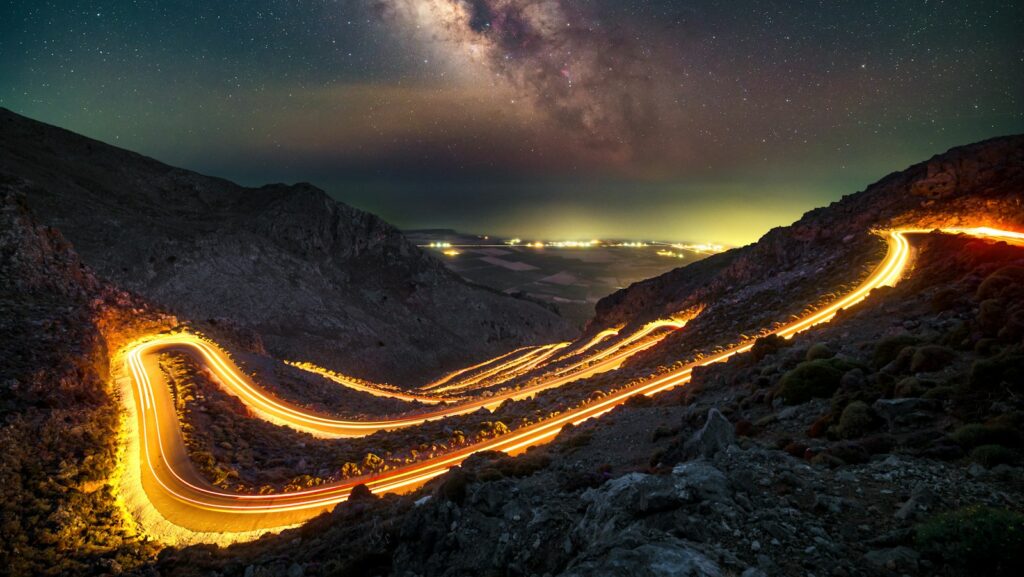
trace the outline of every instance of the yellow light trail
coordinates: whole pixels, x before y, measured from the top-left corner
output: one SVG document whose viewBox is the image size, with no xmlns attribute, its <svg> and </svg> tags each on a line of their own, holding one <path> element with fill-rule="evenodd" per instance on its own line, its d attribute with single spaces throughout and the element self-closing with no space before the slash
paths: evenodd
<svg viewBox="0 0 1024 577">
<path fill-rule="evenodd" d="M 404 391 L 364 383 L 341 374 L 309 362 L 284 361 L 284 363 L 295 368 L 317 375 L 348 388 L 375 396 L 410 402 L 418 402 L 426 404 L 439 404 L 445 400 L 435 396 L 418 395 L 402 392 Z"/>
<path fill-rule="evenodd" d="M 421 387 L 422 390 L 430 390 L 449 382 L 456 377 L 485 367 L 520 353 L 525 353 L 540 348 L 535 346 L 529 346 L 517 349 L 499 356 L 465 368 L 452 372 L 438 380 Z"/>
<path fill-rule="evenodd" d="M 140 446 L 141 488 L 165 520 L 194 533 L 197 539 L 207 539 L 210 532 L 229 533 L 243 540 L 261 529 L 289 526 L 312 517 L 347 499 L 354 485 L 365 483 L 375 494 L 410 490 L 460 464 L 469 456 L 480 451 L 500 451 L 511 454 L 550 440 L 567 424 L 578 424 L 602 415 L 636 395 L 653 395 L 689 382 L 694 368 L 723 361 L 752 347 L 749 341 L 665 374 L 612 393 L 603 398 L 535 424 L 438 457 L 374 475 L 295 492 L 266 495 L 237 494 L 217 489 L 199 477 L 191 465 L 184 445 L 168 387 L 153 385 L 153 377 L 163 378 L 154 353 L 163 350 L 184 348 L 199 356 L 224 384 L 271 421 L 280 420 L 291 426 L 336 426 L 340 422 L 307 413 L 262 394 L 232 365 L 225 354 L 210 343 L 191 335 L 164 335 L 127 347 L 123 356 L 132 378 L 133 396 L 130 407 L 136 413 Z M 897 231 L 887 232 L 888 252 L 885 258 L 856 290 L 828 306 L 771 332 L 786 338 L 832 319 L 838 311 L 861 302 L 873 289 L 899 282 L 911 254 L 906 234 L 922 231 Z M 947 232 L 970 234 L 984 238 L 1024 244 L 1024 234 L 990 229 L 953 229 Z M 399 419 L 375 423 L 345 423 L 357 432 L 403 422 Z M 408 419 L 426 419 L 422 414 Z"/>
</svg>

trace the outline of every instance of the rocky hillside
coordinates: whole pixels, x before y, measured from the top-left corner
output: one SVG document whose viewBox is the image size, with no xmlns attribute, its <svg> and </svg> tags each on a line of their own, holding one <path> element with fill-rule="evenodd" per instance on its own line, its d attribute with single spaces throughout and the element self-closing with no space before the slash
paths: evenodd
<svg viewBox="0 0 1024 577">
<path fill-rule="evenodd" d="M 773 229 L 753 245 L 723 253 L 626 288 L 600 301 L 590 331 L 621 323 L 642 321 L 705 305 L 724 314 L 730 308 L 738 330 L 756 330 L 765 319 L 762 311 L 783 308 L 787 301 L 798 301 L 808 287 L 832 287 L 855 280 L 861 270 L 851 268 L 851 263 L 862 263 L 872 250 L 880 250 L 878 241 L 870 235 L 872 230 L 904 226 L 928 229 L 943 226 L 957 226 L 981 222 L 990 226 L 1015 225 L 1024 222 L 1024 205 L 1021 194 L 1024 189 L 1024 136 L 1011 136 L 956 148 L 906 170 L 892 174 L 859 193 L 849 195 L 825 208 L 814 209 L 790 226 Z"/>
<path fill-rule="evenodd" d="M 337 202 L 312 185 L 272 185 L 254 189 L 183 170 L 0 110 L 0 172 L 23 194 L 40 220 L 59 229 L 97 274 L 193 320 L 231 323 L 259 335 L 271 354 L 283 358 L 307 360 L 371 380 L 407 383 L 426 380 L 450 367 L 493 355 L 526 343 L 549 342 L 570 336 L 569 324 L 546 308 L 465 283 L 408 241 L 395 229 L 377 217 Z"/>
<path fill-rule="evenodd" d="M 259 542 L 222 549 L 198 547 L 164 551 L 156 565 L 161 575 L 186 576 L 213 574 L 250 577 L 277 575 L 514 576 L 531 575 L 653 577 L 745 577 L 827 575 L 840 577 L 1017 576 L 1024 566 L 1024 247 L 935 233 L 915 238 L 915 265 L 898 286 L 879 290 L 832 321 L 787 340 L 765 336 L 751 351 L 693 372 L 693 381 L 680 390 L 630 401 L 600 419 L 563 430 L 555 441 L 515 458 L 481 453 L 414 494 L 376 498 L 364 493 L 303 527 Z M 771 233 L 764 243 L 693 266 L 728 297 L 731 306 L 708 306 L 691 328 L 708 337 L 736 333 L 743 322 L 732 309 L 785 319 L 787 307 L 770 289 L 797 290 L 799 283 L 843 278 L 852 263 L 870 262 L 878 243 L 846 223 L 885 224 L 880 219 L 926 225 L 967 222 L 970 215 L 987 215 L 990 223 L 1024 231 L 1018 200 L 1023 139 L 1007 139 L 961 149 L 935 162 L 942 167 L 949 157 L 987 177 L 963 178 L 940 198 L 888 202 L 879 191 L 932 190 L 930 171 L 913 168 L 833 207 L 811 213 L 800 225 Z M 685 359 L 701 346 L 692 335 L 635 360 L 625 374 L 651 373 L 662 363 Z M 649 291 L 646 302 L 627 290 L 636 315 L 661 313 L 659 298 L 692 298 L 663 279 L 643 285 L 677 293 Z M 832 268 L 817 249 L 824 244 L 852 258 Z M 796 300 L 838 285 L 817 285 L 781 295 Z M 988 150 L 1000 154 L 981 170 L 977 162 Z M 781 270 L 775 277 L 744 277 L 764 269 Z M 596 377 L 568 387 L 597 385 Z"/>
<path fill-rule="evenodd" d="M 115 468 L 120 410 L 107 381 L 106 343 L 96 322 L 99 310 L 127 297 L 105 288 L 82 263 L 58 231 L 38 225 L 28 214 L 24 198 L 13 192 L 11 183 L 0 180 L 0 443 L 0 565 L 4 574 L 14 576 L 112 573 L 147 562 L 154 548 L 139 541 L 115 505 L 113 490 L 108 481 Z M 139 305 L 125 299 L 125 309 Z"/>
<path fill-rule="evenodd" d="M 482 453 L 415 494 L 379 498 L 363 495 L 302 527 L 259 542 L 222 549 L 198 547 L 164 551 L 156 565 L 161 575 L 182 577 L 214 574 L 250 577 L 279 575 L 510 576 L 746 577 L 828 575 L 843 577 L 961 576 L 1010 577 L 1024 571 L 1024 437 L 1024 374 L 1024 248 L 939 236 L 921 240 L 916 275 L 894 289 L 878 292 L 838 321 L 782 342 L 764 338 L 756 350 L 697 372 L 685 389 L 626 404 L 604 417 L 561 432 L 557 440 L 518 457 Z"/>
</svg>

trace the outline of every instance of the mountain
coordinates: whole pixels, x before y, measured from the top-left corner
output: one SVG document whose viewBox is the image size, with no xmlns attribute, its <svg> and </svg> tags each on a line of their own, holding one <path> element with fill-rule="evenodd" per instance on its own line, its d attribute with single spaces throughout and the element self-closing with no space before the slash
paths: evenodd
<svg viewBox="0 0 1024 577">
<path fill-rule="evenodd" d="M 155 565 L 160 575 L 424 575 L 685 577 L 834 575 L 852 577 L 1012 577 L 1024 568 L 1024 247 L 970 236 L 913 234 L 913 263 L 897 286 L 878 289 L 827 323 L 787 339 L 762 337 L 750 351 L 695 370 L 686 385 L 650 398 L 639 395 L 600 418 L 565 427 L 556 439 L 513 458 L 499 453 L 479 453 L 448 473 L 409 495 L 359 496 L 299 528 L 257 542 L 218 549 L 202 546 L 165 550 Z M 621 370 L 570 383 L 533 401 L 551 411 L 583 398 L 600 400 L 606 391 L 738 338 L 739 333 L 784 321 L 807 305 L 846 291 L 880 260 L 886 244 L 871 234 L 871 228 L 988 225 L 1024 232 L 1021 192 L 1024 137 L 1010 137 L 955 149 L 805 216 L 796 225 L 772 231 L 754 245 L 719 255 L 633 287 L 606 301 L 594 325 L 632 323 L 685 310 L 701 311 L 689 324 Z M 531 407 L 504 406 L 488 417 L 516 423 Z"/>
<path fill-rule="evenodd" d="M 245 187 L 170 166 L 0 109 L 0 175 L 26 196 L 34 214 L 45 224 L 57 227 L 98 275 L 192 320 L 209 322 L 259 336 L 269 352 L 280 358 L 307 360 L 367 379 L 415 384 L 471 360 L 489 357 L 521 345 L 561 340 L 573 334 L 567 321 L 533 302 L 515 299 L 463 281 L 381 219 L 331 199 L 326 193 L 308 184 Z"/>
<path fill-rule="evenodd" d="M 791 225 L 771 230 L 754 244 L 726 252 L 627 287 L 599 301 L 587 334 L 618 324 L 636 324 L 682 312 L 699 310 L 704 311 L 682 331 L 646 354 L 648 358 L 661 356 L 668 361 L 693 349 L 752 333 L 800 312 L 806 304 L 829 298 L 819 287 L 837 291 L 850 286 L 870 270 L 863 265 L 885 250 L 873 231 L 896 227 L 929 228 L 985 225 L 1015 229 L 1024 224 L 1024 135 L 1015 135 L 959 147 L 886 177 L 858 193 L 846 196 L 828 206 L 813 210 Z"/>
</svg>

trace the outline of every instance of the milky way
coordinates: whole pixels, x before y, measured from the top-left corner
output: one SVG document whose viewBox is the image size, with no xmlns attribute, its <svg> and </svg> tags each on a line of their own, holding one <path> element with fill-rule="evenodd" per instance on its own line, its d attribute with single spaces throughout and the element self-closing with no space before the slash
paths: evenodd
<svg viewBox="0 0 1024 577">
<path fill-rule="evenodd" d="M 879 178 L 956 145 L 1024 130 L 1024 3 L 1019 0 L 858 1 L 784 0 L 179 0 L 7 0 L 0 9 L 0 106 L 184 167 L 249 183 L 312 181 L 342 199 L 406 227 L 445 227 L 526 237 L 626 236 L 742 243 Z"/>
<path fill-rule="evenodd" d="M 665 64 L 648 45 L 638 42 L 626 27 L 600 20 L 575 3 L 563 0 L 387 0 L 379 4 L 386 15 L 413 29 L 426 30 L 430 38 L 451 49 L 459 51 L 509 83 L 558 124 L 580 135 L 589 146 L 614 150 L 636 147 L 653 134 L 667 113 L 660 105 L 664 90 L 658 78 L 667 73 Z"/>
</svg>

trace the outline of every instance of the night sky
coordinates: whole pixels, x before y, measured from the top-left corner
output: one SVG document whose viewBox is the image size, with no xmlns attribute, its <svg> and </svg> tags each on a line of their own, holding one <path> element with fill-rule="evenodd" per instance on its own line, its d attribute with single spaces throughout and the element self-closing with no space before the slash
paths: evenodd
<svg viewBox="0 0 1024 577">
<path fill-rule="evenodd" d="M 352 205 L 368 209 L 403 227 L 455 227 L 466 231 L 543 238 L 631 238 L 745 243 L 811 209 L 952 146 L 1024 130 L 1024 1 L 857 1 L 413 0 L 202 0 L 72 1 L 8 0 L 0 13 L 0 106 L 187 168 L 248 183 L 311 181 Z"/>
</svg>

